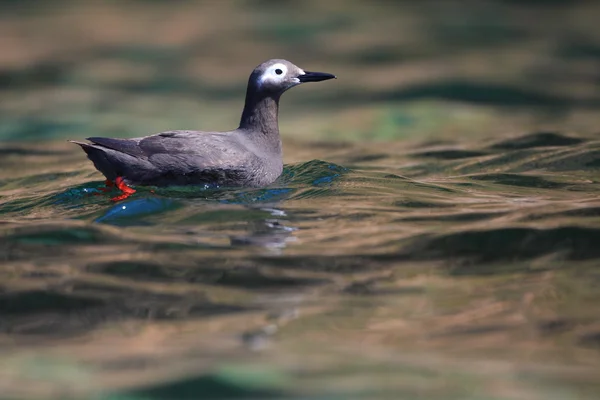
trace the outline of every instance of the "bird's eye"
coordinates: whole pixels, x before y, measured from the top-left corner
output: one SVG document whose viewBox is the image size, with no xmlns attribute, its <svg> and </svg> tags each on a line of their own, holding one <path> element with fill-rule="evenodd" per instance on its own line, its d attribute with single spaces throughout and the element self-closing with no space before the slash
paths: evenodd
<svg viewBox="0 0 600 400">
<path fill-rule="evenodd" d="M 278 69 L 275 70 L 275 72 L 277 75 L 281 75 L 283 72 L 282 70 L 278 68 Z"/>
</svg>

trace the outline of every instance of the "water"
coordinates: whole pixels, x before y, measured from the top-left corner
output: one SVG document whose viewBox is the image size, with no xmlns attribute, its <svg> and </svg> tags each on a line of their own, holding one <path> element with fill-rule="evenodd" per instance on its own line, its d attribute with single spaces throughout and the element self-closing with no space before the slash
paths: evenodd
<svg viewBox="0 0 600 400">
<path fill-rule="evenodd" d="M 190 188 L 142 189 L 124 202 L 111 203 L 112 193 L 98 192 L 103 180 L 77 148 L 61 143 L 40 144 L 14 142 L 3 145 L 0 174 L 0 351 L 0 391 L 5 398 L 92 398 L 96 399 L 249 398 L 345 399 L 355 398 L 502 399 L 593 399 L 600 393 L 600 272 L 597 267 L 600 256 L 600 141 L 551 132 L 537 132 L 501 140 L 427 142 L 423 141 L 370 144 L 286 143 L 286 154 L 298 158 L 310 153 L 315 160 L 288 164 L 280 180 L 263 189 Z"/>
<path fill-rule="evenodd" d="M 0 313 L 0 399 L 356 399 L 583 400 L 600 398 L 600 222 L 599 177 L 600 39 L 598 2 L 497 0 L 405 2 L 341 1 L 140 1 L 96 2 L 0 1 Z M 280 120 L 287 166 L 281 180 L 263 189 L 190 188 L 142 189 L 116 205 L 100 190 L 102 179 L 78 147 L 65 141 L 93 136 L 136 137 L 171 129 L 228 130 L 238 122 L 249 70 L 265 59 L 284 57 L 307 69 L 335 73 L 339 79 L 294 89 L 282 97 Z"/>
</svg>

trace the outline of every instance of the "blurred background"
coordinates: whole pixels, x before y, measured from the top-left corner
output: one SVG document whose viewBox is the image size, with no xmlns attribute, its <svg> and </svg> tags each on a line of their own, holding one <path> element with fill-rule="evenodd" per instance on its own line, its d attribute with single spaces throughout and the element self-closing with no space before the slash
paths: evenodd
<svg viewBox="0 0 600 400">
<path fill-rule="evenodd" d="M 552 400 L 600 398 L 600 199 L 600 2 L 589 0 L 205 0 L 0 0 L 0 398 L 125 400 L 218 399 L 389 399 Z M 305 69 L 336 74 L 339 79 L 295 88 L 282 97 L 279 119 L 286 165 L 282 177 L 268 188 L 203 190 L 197 188 L 139 189 L 131 199 L 115 204 L 97 190 L 103 179 L 78 147 L 65 141 L 93 136 L 134 137 L 175 129 L 226 130 L 237 128 L 249 74 L 255 66 L 269 58 L 285 58 Z"/>
<path fill-rule="evenodd" d="M 269 58 L 286 58 L 306 69 L 335 73 L 340 79 L 325 85 L 313 85 L 286 94 L 282 106 L 281 126 L 284 138 L 370 141 L 415 138 L 508 136 L 536 130 L 554 129 L 596 134 L 600 101 L 600 30 L 597 23 L 600 7 L 595 1 L 528 0 L 368 1 L 306 1 L 280 0 L 198 1 L 182 0 L 68 1 L 3 0 L 0 27 L 0 139 L 5 140 L 40 140 L 109 135 L 131 137 L 172 129 L 228 130 L 237 127 L 248 76 L 255 65 Z"/>
</svg>

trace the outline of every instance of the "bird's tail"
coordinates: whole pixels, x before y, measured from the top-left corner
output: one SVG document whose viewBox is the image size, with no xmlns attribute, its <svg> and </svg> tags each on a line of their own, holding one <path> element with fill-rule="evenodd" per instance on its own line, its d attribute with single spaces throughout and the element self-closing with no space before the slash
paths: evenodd
<svg viewBox="0 0 600 400">
<path fill-rule="evenodd" d="M 82 142 L 73 140 L 69 140 L 69 142 L 79 145 L 86 153 L 88 157 L 93 163 L 97 170 L 98 170 L 105 176 L 107 180 L 114 181 L 119 175 L 115 168 L 113 164 L 107 156 L 106 149 L 101 146 L 95 145 L 91 143 Z"/>
</svg>

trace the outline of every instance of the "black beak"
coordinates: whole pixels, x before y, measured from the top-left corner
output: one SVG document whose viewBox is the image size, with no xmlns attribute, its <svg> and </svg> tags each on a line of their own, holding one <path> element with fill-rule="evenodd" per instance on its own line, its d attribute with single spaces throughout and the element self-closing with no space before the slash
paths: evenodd
<svg viewBox="0 0 600 400">
<path fill-rule="evenodd" d="M 302 83 L 307 82 L 317 82 L 336 78 L 336 76 L 328 73 L 317 72 L 313 72 L 305 71 L 305 75 L 299 75 L 298 78 Z"/>
</svg>

